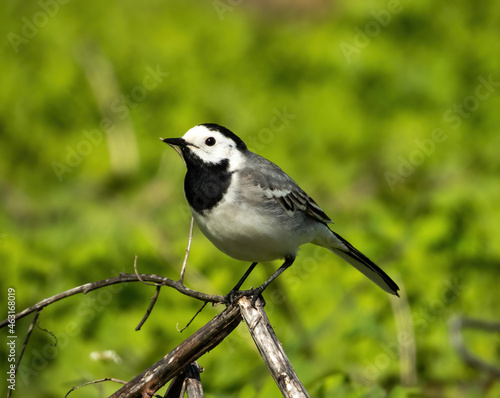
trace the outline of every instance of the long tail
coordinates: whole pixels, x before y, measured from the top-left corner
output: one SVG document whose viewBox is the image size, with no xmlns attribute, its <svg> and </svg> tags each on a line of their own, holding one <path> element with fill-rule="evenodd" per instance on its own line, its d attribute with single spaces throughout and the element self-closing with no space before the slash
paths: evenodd
<svg viewBox="0 0 500 398">
<path fill-rule="evenodd" d="M 328 249 L 342 258 L 358 270 L 385 291 L 399 297 L 398 291 L 399 287 L 386 273 L 363 254 L 355 248 L 347 241 L 339 235 L 332 231 L 331 232 L 336 239 L 327 246 Z"/>
</svg>

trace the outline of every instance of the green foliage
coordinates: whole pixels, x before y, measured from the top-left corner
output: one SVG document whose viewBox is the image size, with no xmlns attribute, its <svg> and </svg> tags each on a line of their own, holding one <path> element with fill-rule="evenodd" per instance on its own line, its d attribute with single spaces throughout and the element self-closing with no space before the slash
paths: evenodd
<svg viewBox="0 0 500 398">
<path fill-rule="evenodd" d="M 1 159 L 0 164 L 0 257 L 5 275 L 0 281 L 2 297 L 13 286 L 18 310 L 77 285 L 132 271 L 135 254 L 140 272 L 178 278 L 189 227 L 189 212 L 182 194 L 183 164 L 174 152 L 158 140 L 158 136 L 177 137 L 196 124 L 213 121 L 229 127 L 254 150 L 276 162 L 305 188 L 334 220 L 334 228 L 379 264 L 405 289 L 416 341 L 417 386 L 409 388 L 401 384 L 398 347 L 403 344 L 388 296 L 339 259 L 313 247 L 303 247 L 296 263 L 266 292 L 268 315 L 302 381 L 314 397 L 493 397 L 499 395 L 500 385 L 462 362 L 449 344 L 447 320 L 455 313 L 494 321 L 498 316 L 498 271 L 500 263 L 499 155 L 500 61 L 497 50 L 500 9 L 491 2 L 346 2 L 279 5 L 226 2 L 70 2 L 47 1 L 35 2 L 3 2 L 0 27 L 3 39 L 0 102 Z M 221 308 L 206 308 L 185 333 L 178 332 L 198 309 L 200 303 L 164 288 L 152 315 L 140 332 L 133 331 L 147 307 L 153 288 L 134 283 L 67 299 L 43 310 L 38 323 L 59 340 L 35 327 L 17 379 L 17 396 L 61 397 L 74 385 L 107 376 L 127 380 L 158 359 L 214 316 Z M 208 397 L 266 397 L 280 396 L 243 324 L 227 340 L 199 361 L 206 371 L 201 377 Z M 210 293 L 225 294 L 248 266 L 226 257 L 196 231 L 185 282 L 194 289 Z M 473 332 L 464 336 L 474 352 L 498 366 L 499 337 Z M 73 391 L 73 397 L 107 396 L 118 387 L 112 383 Z M 261 265 L 247 284 L 256 286 L 277 264 Z M 31 318 L 16 322 L 18 353 Z M 122 361 L 102 358 L 107 350 L 114 351 Z M 101 352 L 101 359 L 92 360 L 91 352 Z"/>
</svg>

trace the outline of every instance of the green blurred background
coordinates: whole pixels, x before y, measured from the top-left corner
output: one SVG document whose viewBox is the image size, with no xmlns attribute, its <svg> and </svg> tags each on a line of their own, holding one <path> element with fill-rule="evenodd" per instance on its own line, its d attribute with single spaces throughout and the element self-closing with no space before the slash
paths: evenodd
<svg viewBox="0 0 500 398">
<path fill-rule="evenodd" d="M 401 300 L 394 300 L 337 257 L 313 246 L 304 246 L 295 264 L 266 293 L 268 315 L 296 371 L 312 397 L 499 397 L 500 383 L 488 374 L 466 365 L 451 346 L 448 323 L 455 315 L 498 321 L 500 245 L 500 173 L 500 61 L 499 46 L 500 8 L 496 2 L 370 1 L 366 2 L 288 1 L 134 1 L 86 2 L 47 0 L 23 2 L 4 0 L 0 26 L 2 41 L 0 105 L 0 219 L 1 303 L 7 302 L 7 287 L 15 288 L 17 310 L 75 286 L 132 271 L 135 254 L 141 273 L 156 273 L 177 279 L 183 258 L 189 227 L 189 213 L 182 191 L 184 164 L 158 137 L 178 137 L 197 123 L 214 122 L 229 127 L 255 151 L 279 164 L 318 202 L 335 223 L 334 228 L 386 270 L 403 288 Z M 186 331 L 179 333 L 201 304 L 165 287 L 149 320 L 138 333 L 134 331 L 155 289 L 144 285 L 128 284 L 66 299 L 43 310 L 38 324 L 58 337 L 56 347 L 52 336 L 35 327 L 18 375 L 15 396 L 61 397 L 74 385 L 107 376 L 127 380 L 149 366 L 222 310 L 222 306 L 206 308 Z M 206 369 L 201 378 L 207 397 L 280 397 L 243 323 L 225 342 L 198 361 Z M 224 295 L 248 266 L 222 255 L 196 230 L 185 283 L 199 291 Z M 468 330 L 463 339 L 474 354 L 499 367 L 500 335 Z M 111 383 L 83 388 L 71 394 L 75 397 L 106 397 L 120 386 Z M 261 265 L 246 285 L 259 285 L 278 264 Z M 16 323 L 18 353 L 32 316 Z M 3 359 L 8 347 L 0 344 Z"/>
</svg>

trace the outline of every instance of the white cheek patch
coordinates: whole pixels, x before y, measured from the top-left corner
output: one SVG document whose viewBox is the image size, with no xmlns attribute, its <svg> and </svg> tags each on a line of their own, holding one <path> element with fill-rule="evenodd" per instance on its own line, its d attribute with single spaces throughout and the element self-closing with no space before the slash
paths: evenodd
<svg viewBox="0 0 500 398">
<path fill-rule="evenodd" d="M 194 146 L 189 147 L 192 153 L 206 163 L 211 163 L 215 164 L 221 161 L 220 160 L 213 154 L 208 153 L 202 149 Z"/>
<path fill-rule="evenodd" d="M 217 150 L 210 152 L 204 149 L 197 149 L 194 153 L 204 161 L 204 162 L 214 164 L 220 163 L 220 162 L 225 160 L 229 158 L 228 157 L 223 151 Z"/>
<path fill-rule="evenodd" d="M 244 157 L 233 140 L 225 136 L 219 132 L 208 129 L 204 126 L 196 126 L 188 131 L 182 138 L 188 143 L 190 151 L 204 162 L 210 164 L 217 164 L 227 159 L 230 165 L 228 170 L 233 171 L 240 169 L 244 162 Z M 209 137 L 213 137 L 215 140 L 215 144 L 211 146 L 207 145 L 206 141 Z"/>
</svg>

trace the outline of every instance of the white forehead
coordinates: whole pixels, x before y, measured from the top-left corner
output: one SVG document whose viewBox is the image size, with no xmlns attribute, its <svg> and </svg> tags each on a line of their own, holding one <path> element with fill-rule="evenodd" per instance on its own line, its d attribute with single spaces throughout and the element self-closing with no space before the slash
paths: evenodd
<svg viewBox="0 0 500 398">
<path fill-rule="evenodd" d="M 188 141 L 191 142 L 190 140 L 199 139 L 197 138 L 207 136 L 210 132 L 210 130 L 204 126 L 200 125 L 198 125 L 190 129 L 184 134 L 183 138 Z"/>
<path fill-rule="evenodd" d="M 189 144 L 191 144 L 190 150 L 204 161 L 211 163 L 217 163 L 225 159 L 230 160 L 230 169 L 232 170 L 239 167 L 244 158 L 241 153 L 237 148 L 237 143 L 231 138 L 216 130 L 212 130 L 203 125 L 198 125 L 187 131 L 182 138 Z M 213 137 L 216 141 L 215 145 L 211 146 L 207 145 L 206 141 L 208 137 Z"/>
<path fill-rule="evenodd" d="M 205 142 L 208 137 L 214 137 L 218 143 L 222 143 L 228 145 L 233 144 L 234 146 L 235 142 L 218 131 L 212 130 L 203 125 L 199 125 L 192 128 L 186 132 L 182 138 L 188 142 L 197 145 Z"/>
</svg>

